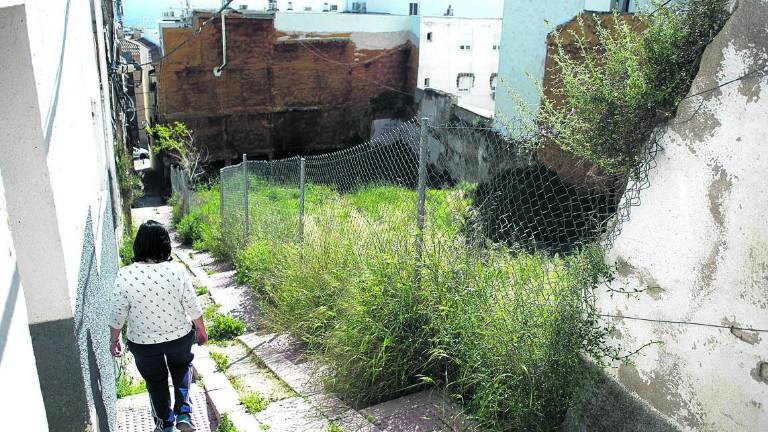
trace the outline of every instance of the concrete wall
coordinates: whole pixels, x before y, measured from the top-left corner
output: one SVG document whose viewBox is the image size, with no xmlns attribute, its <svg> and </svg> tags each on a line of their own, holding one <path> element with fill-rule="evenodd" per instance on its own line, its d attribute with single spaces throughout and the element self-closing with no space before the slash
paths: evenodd
<svg viewBox="0 0 768 432">
<path fill-rule="evenodd" d="M 26 303 L 17 265 L 17 260 L 10 229 L 8 225 L 9 217 L 6 206 L 3 187 L 0 182 L 0 248 L 0 303 L 2 307 L 0 314 L 0 381 L 7 390 L 0 392 L 0 405 L 10 412 L 22 412 L 45 413 L 45 407 L 41 391 L 29 328 Z M 9 415 L 4 421 L 4 426 L 10 430 L 20 430 L 49 431 L 48 424 L 43 415 L 29 416 Z M 2 21 L 0 21 L 0 30 L 3 30 Z M 23 389 L 23 391 L 15 391 L 11 389 Z"/>
<path fill-rule="evenodd" d="M 688 431 L 724 431 L 739 432 L 768 430 L 768 334 L 730 328 L 731 326 L 768 329 L 768 225 L 764 222 L 768 209 L 768 158 L 765 145 L 768 135 L 768 79 L 762 73 L 686 100 L 665 130 L 656 167 L 650 173 L 650 187 L 641 193 L 641 206 L 634 208 L 608 255 L 609 262 L 617 267 L 617 278 L 611 285 L 616 289 L 644 291 L 632 296 L 604 294 L 600 305 L 605 314 L 661 320 L 684 321 L 724 326 L 720 328 L 618 319 L 612 321 L 616 326 L 615 336 L 624 349 L 633 350 L 652 340 L 664 342 L 644 349 L 632 365 L 622 365 L 612 372 L 620 383 Z M 768 2 L 761 0 L 740 0 L 732 18 L 706 51 L 691 94 L 698 93 L 762 67 L 768 55 Z"/>
<path fill-rule="evenodd" d="M 46 421 L 51 431 L 81 431 L 88 427 L 116 431 L 114 411 L 114 378 L 108 350 L 108 331 L 102 319 L 111 287 L 108 276 L 116 270 L 116 229 L 120 225 L 119 214 L 113 213 L 115 184 L 112 119 L 107 76 L 105 33 L 101 2 L 58 2 L 0 0 L 0 56 L 5 60 L 0 70 L 0 93 L 7 97 L 0 109 L 0 171 L 2 182 L 3 217 L 0 232 L 10 231 L 9 251 L 11 258 L 0 261 L 0 275 L 11 275 L 9 288 L 1 287 L 0 292 L 23 294 L 23 303 L 9 295 L 5 300 L 5 311 L 16 305 L 13 314 L 2 315 L 15 331 L 6 339 L 0 332 L 0 344 L 7 343 L 0 368 L 0 375 L 18 374 L 29 394 L 3 402 L 4 412 L 31 413 L 33 422 Z M 34 355 L 37 377 L 30 366 L 9 370 L 15 362 L 29 362 L 30 349 Z M 27 336 L 19 333 L 26 326 Z M 44 409 L 38 409 L 41 397 Z"/>
<path fill-rule="evenodd" d="M 418 118 L 427 118 L 432 125 L 445 125 L 464 126 L 464 128 L 434 128 L 428 138 L 430 162 L 434 168 L 454 181 L 481 182 L 487 181 L 497 174 L 505 170 L 530 165 L 531 158 L 525 154 L 514 155 L 509 152 L 505 137 L 495 131 L 476 127 L 488 125 L 491 117 L 484 117 L 460 107 L 457 103 L 458 99 L 455 95 L 431 89 L 417 91 Z"/>
<path fill-rule="evenodd" d="M 425 17 L 420 19 L 421 23 L 419 39 L 418 87 L 423 89 L 428 87 L 457 95 L 459 103 L 477 107 L 493 112 L 495 105 L 495 91 L 491 86 L 491 77 L 498 72 L 499 50 L 493 47 L 501 44 L 501 19 L 478 19 Z M 471 73 L 475 75 L 474 86 L 468 91 L 458 91 L 457 82 L 459 73 Z M 470 44 L 471 50 L 460 49 L 460 46 Z M 431 33 L 431 41 L 427 38 Z"/>
</svg>

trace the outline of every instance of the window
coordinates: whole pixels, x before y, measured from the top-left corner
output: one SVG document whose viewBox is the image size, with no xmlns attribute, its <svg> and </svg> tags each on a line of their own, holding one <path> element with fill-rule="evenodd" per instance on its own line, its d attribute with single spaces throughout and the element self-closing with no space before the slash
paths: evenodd
<svg viewBox="0 0 768 432">
<path fill-rule="evenodd" d="M 471 50 L 471 48 L 473 41 L 473 36 L 472 32 L 463 32 L 460 37 L 460 50 Z"/>
<path fill-rule="evenodd" d="M 492 73 L 490 77 L 490 87 L 492 91 L 495 91 L 497 87 L 497 73 Z"/>
<path fill-rule="evenodd" d="M 413 3 L 413 2 L 409 4 L 409 15 L 418 15 L 418 3 Z"/>
<path fill-rule="evenodd" d="M 457 88 L 459 92 L 469 92 L 474 85 L 475 77 L 473 73 L 459 73 L 457 79 Z"/>
<path fill-rule="evenodd" d="M 338 10 L 338 5 L 334 4 L 330 6 L 330 11 L 333 12 L 337 12 Z"/>
<path fill-rule="evenodd" d="M 430 86 L 430 78 L 425 78 L 424 81 L 424 86 L 425 88 Z"/>
<path fill-rule="evenodd" d="M 630 9 L 631 0 L 613 0 L 612 3 L 612 9 L 621 13 L 629 13 Z"/>
<path fill-rule="evenodd" d="M 427 41 L 431 42 L 433 39 L 433 34 L 432 32 L 428 32 L 427 35 Z"/>
<path fill-rule="evenodd" d="M 500 45 L 496 44 L 495 43 L 492 47 L 492 48 L 494 51 L 498 51 L 500 49 Z"/>
<path fill-rule="evenodd" d="M 312 11 L 312 6 L 305 6 L 304 9 L 304 11 Z"/>
</svg>

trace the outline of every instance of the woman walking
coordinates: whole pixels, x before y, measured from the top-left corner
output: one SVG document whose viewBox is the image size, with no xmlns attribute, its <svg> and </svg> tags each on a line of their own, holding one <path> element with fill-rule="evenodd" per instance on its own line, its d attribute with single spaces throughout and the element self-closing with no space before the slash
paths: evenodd
<svg viewBox="0 0 768 432">
<path fill-rule="evenodd" d="M 208 338 L 197 297 L 186 269 L 181 264 L 171 262 L 171 248 L 169 234 L 161 223 L 149 221 L 139 227 L 133 247 L 134 263 L 120 269 L 113 294 L 112 313 L 110 324 L 111 336 L 110 351 L 115 358 L 121 355 L 120 333 L 127 320 L 127 346 L 134 356 L 137 368 L 145 381 L 158 422 L 158 430 L 165 432 L 174 432 L 174 426 L 183 432 L 196 431 L 190 416 L 189 390 L 191 379 L 192 345 L 196 342 L 200 345 L 205 344 Z M 174 387 L 174 403 L 172 407 L 168 383 L 169 373 Z"/>
</svg>

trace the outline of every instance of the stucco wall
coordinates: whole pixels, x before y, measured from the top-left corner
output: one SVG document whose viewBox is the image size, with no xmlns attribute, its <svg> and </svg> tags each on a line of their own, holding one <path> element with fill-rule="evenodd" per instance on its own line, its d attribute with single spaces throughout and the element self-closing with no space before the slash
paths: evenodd
<svg viewBox="0 0 768 432">
<path fill-rule="evenodd" d="M 0 366 L 0 374 L 17 373 L 26 379 L 31 407 L 23 406 L 24 396 L 12 401 L 11 411 L 21 413 L 34 413 L 35 421 L 46 421 L 51 431 L 82 431 L 89 425 L 103 430 L 115 430 L 113 367 L 107 348 L 108 336 L 102 315 L 111 289 L 109 277 L 116 269 L 116 230 L 120 222 L 111 192 L 116 190 L 111 112 L 101 2 L 57 2 L 0 0 L 0 55 L 6 61 L 0 69 L 0 93 L 7 97 L 0 110 L 0 168 L 3 183 L 2 200 L 7 215 L 0 229 L 9 227 L 12 243 L 12 259 L 0 261 L 0 275 L 17 275 L 24 302 L 15 300 L 16 308 L 10 318 L 12 329 L 26 328 L 26 337 L 15 336 L 16 350 L 7 351 Z M 9 368 L 17 361 L 28 361 L 30 349 L 34 355 L 31 364 L 17 370 Z M 35 386 L 39 387 L 44 407 L 35 406 Z M 89 269 L 95 277 L 82 278 L 83 268 Z M 88 284 L 97 284 L 99 289 L 86 291 Z M 37 376 L 27 376 L 32 364 Z"/>
<path fill-rule="evenodd" d="M 600 302 L 604 313 L 626 318 L 613 320 L 616 340 L 626 349 L 633 350 L 652 340 L 664 343 L 645 348 L 632 365 L 623 365 L 611 372 L 621 384 L 688 431 L 726 431 L 739 432 L 768 430 L 768 334 L 727 328 L 731 326 L 768 329 L 768 225 L 764 222 L 768 209 L 768 195 L 766 142 L 768 137 L 768 78 L 759 74 L 686 100 L 664 132 L 656 168 L 650 172 L 650 187 L 641 194 L 641 205 L 634 210 L 608 254 L 608 261 L 617 267 L 617 278 L 611 285 L 615 289 L 644 291 L 632 296 L 604 294 Z M 761 0 L 740 0 L 738 9 L 706 51 L 691 94 L 707 90 L 764 65 L 768 55 L 768 2 Z M 721 328 L 630 320 L 626 317 L 703 323 L 725 326 Z"/>
<path fill-rule="evenodd" d="M 16 255 L 8 223 L 8 215 L 5 201 L 3 185 L 0 181 L 0 246 L 0 302 L 3 306 L 0 310 L 0 380 L 6 390 L 0 392 L 0 405 L 10 412 L 31 412 L 44 413 L 45 409 L 38 379 L 37 369 L 28 326 L 26 303 L 16 261 Z M 3 425 L 8 430 L 21 430 L 25 429 L 44 432 L 49 430 L 45 416 L 24 416 L 12 415 L 5 418 Z M 10 389 L 23 389 L 23 391 L 14 391 Z"/>
</svg>

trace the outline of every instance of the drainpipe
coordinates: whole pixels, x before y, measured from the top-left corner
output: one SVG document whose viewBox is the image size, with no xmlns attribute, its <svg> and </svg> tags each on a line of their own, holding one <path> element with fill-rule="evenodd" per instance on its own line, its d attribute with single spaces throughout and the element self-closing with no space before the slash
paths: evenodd
<svg viewBox="0 0 768 432">
<path fill-rule="evenodd" d="M 222 39 L 223 59 L 223 63 L 219 66 L 218 66 L 213 69 L 213 73 L 215 77 L 220 77 L 224 68 L 226 67 L 227 63 L 227 56 L 226 33 L 226 27 L 225 20 L 226 10 L 222 10 L 221 14 L 222 26 Z"/>
</svg>

